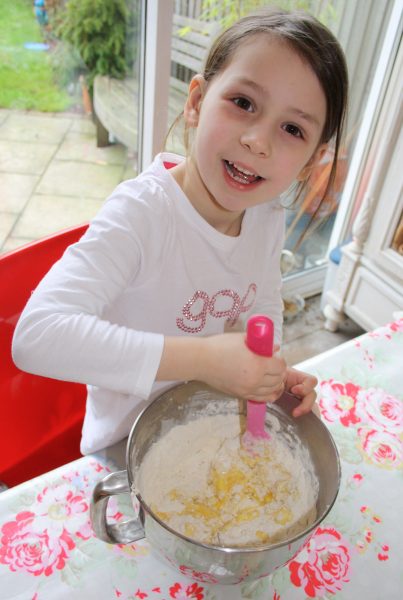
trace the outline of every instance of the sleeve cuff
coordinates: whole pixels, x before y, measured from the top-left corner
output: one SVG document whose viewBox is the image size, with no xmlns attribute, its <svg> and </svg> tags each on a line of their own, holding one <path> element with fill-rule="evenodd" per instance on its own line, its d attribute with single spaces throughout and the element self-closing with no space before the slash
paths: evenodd
<svg viewBox="0 0 403 600">
<path fill-rule="evenodd" d="M 143 348 L 142 354 L 142 358 L 139 362 L 135 371 L 137 372 L 136 383 L 133 394 L 143 399 L 147 399 L 151 393 L 152 389 L 160 363 L 164 345 L 164 334 L 144 333 L 142 343 Z"/>
</svg>

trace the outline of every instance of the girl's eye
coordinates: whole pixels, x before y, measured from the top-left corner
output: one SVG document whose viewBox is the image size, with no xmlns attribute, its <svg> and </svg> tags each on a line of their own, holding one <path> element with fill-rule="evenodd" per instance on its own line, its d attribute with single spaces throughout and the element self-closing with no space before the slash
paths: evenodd
<svg viewBox="0 0 403 600">
<path fill-rule="evenodd" d="M 234 104 L 243 110 L 250 112 L 254 109 L 251 102 L 247 99 L 243 97 L 236 97 L 238 98 L 233 98 L 233 100 Z"/>
<path fill-rule="evenodd" d="M 284 126 L 284 130 L 288 133 L 295 137 L 299 137 L 302 138 L 303 136 L 301 131 L 299 127 L 295 125 L 291 124 L 287 124 Z"/>
</svg>

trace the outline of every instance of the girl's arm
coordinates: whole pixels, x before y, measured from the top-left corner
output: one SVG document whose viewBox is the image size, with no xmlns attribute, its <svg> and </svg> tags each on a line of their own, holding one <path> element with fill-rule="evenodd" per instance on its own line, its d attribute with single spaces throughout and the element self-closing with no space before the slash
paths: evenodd
<svg viewBox="0 0 403 600">
<path fill-rule="evenodd" d="M 232 333 L 208 336 L 165 336 L 110 322 L 107 317 L 108 308 L 125 288 L 135 280 L 140 261 L 138 248 L 125 214 L 118 217 L 116 207 L 110 210 L 106 207 L 79 243 L 69 248 L 60 261 L 54 265 L 33 293 L 16 327 L 13 343 L 13 358 L 18 367 L 29 372 L 62 380 L 74 381 L 144 398 L 148 397 L 155 379 L 169 381 L 197 379 L 228 393 L 244 397 L 253 397 L 267 401 L 274 400 L 282 381 L 285 364 L 280 358 L 268 360 L 247 350 L 243 334 Z M 147 253 L 153 252 L 153 245 L 147 244 Z"/>
<path fill-rule="evenodd" d="M 204 338 L 165 338 L 164 348 L 157 374 L 157 380 L 185 380 L 196 379 L 204 382 L 226 393 L 246 399 L 251 398 L 264 402 L 275 402 L 285 390 L 301 398 L 301 403 L 292 414 L 297 417 L 307 413 L 313 408 L 316 398 L 315 387 L 318 381 L 314 376 L 287 366 L 283 358 L 276 356 L 269 358 L 256 355 L 247 348 L 244 333 L 230 333 Z"/>
<path fill-rule="evenodd" d="M 260 356 L 247 349 L 244 333 L 227 333 L 218 335 L 197 338 L 181 337 L 165 337 L 164 348 L 157 374 L 157 380 L 187 380 L 194 379 L 202 381 L 223 392 L 243 398 L 252 398 L 265 402 L 272 402 L 276 400 L 284 389 L 284 383 L 286 376 L 286 365 L 284 359 L 275 356 L 271 358 Z"/>
<path fill-rule="evenodd" d="M 53 378 L 87 384 L 145 398 L 149 395 L 159 363 L 163 347 L 163 335 L 141 331 L 111 322 L 108 318 L 108 309 L 135 277 L 140 263 L 140 250 L 134 235 L 128 205 L 131 199 L 117 196 L 113 201 L 108 201 L 81 240 L 67 250 L 62 258 L 51 269 L 32 294 L 15 329 L 12 348 L 14 361 L 22 370 Z"/>
</svg>

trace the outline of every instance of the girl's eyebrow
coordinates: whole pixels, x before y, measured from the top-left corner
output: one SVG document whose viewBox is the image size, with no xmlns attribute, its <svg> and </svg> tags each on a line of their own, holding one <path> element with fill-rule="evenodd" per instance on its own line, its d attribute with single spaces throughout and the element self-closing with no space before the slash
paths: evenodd
<svg viewBox="0 0 403 600">
<path fill-rule="evenodd" d="M 299 117 L 312 124 L 318 127 L 322 127 L 321 126 L 318 120 L 314 115 L 301 110 L 299 108 L 293 107 L 288 107 L 287 110 L 294 113 L 295 114 Z"/>
<path fill-rule="evenodd" d="M 265 94 L 267 93 L 263 86 L 260 85 L 260 84 L 253 80 L 247 77 L 243 76 L 239 77 L 235 77 L 235 83 L 240 83 L 238 84 L 246 85 L 254 89 L 259 93 L 261 94 Z"/>
<path fill-rule="evenodd" d="M 289 106 L 286 110 L 295 114 L 309 123 L 319 128 L 322 127 L 315 115 L 306 112 L 297 107 Z M 262 95 L 267 95 L 268 93 L 262 85 L 253 80 L 245 76 L 237 78 L 237 82 L 241 84 L 246 85 L 254 89 L 258 93 Z"/>
</svg>

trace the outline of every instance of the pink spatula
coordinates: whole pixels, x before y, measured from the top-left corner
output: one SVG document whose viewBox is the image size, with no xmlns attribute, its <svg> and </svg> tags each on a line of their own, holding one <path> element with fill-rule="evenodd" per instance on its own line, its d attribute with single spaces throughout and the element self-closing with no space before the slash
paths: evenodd
<svg viewBox="0 0 403 600">
<path fill-rule="evenodd" d="M 273 348 L 274 326 L 272 320 L 264 315 L 254 315 L 248 320 L 247 327 L 246 343 L 249 349 L 257 354 L 265 356 L 272 356 L 273 352 Z M 250 446 L 254 441 L 271 438 L 265 430 L 266 403 L 252 400 L 247 400 L 247 409 L 246 430 L 243 436 L 242 441 L 244 445 Z"/>
</svg>

